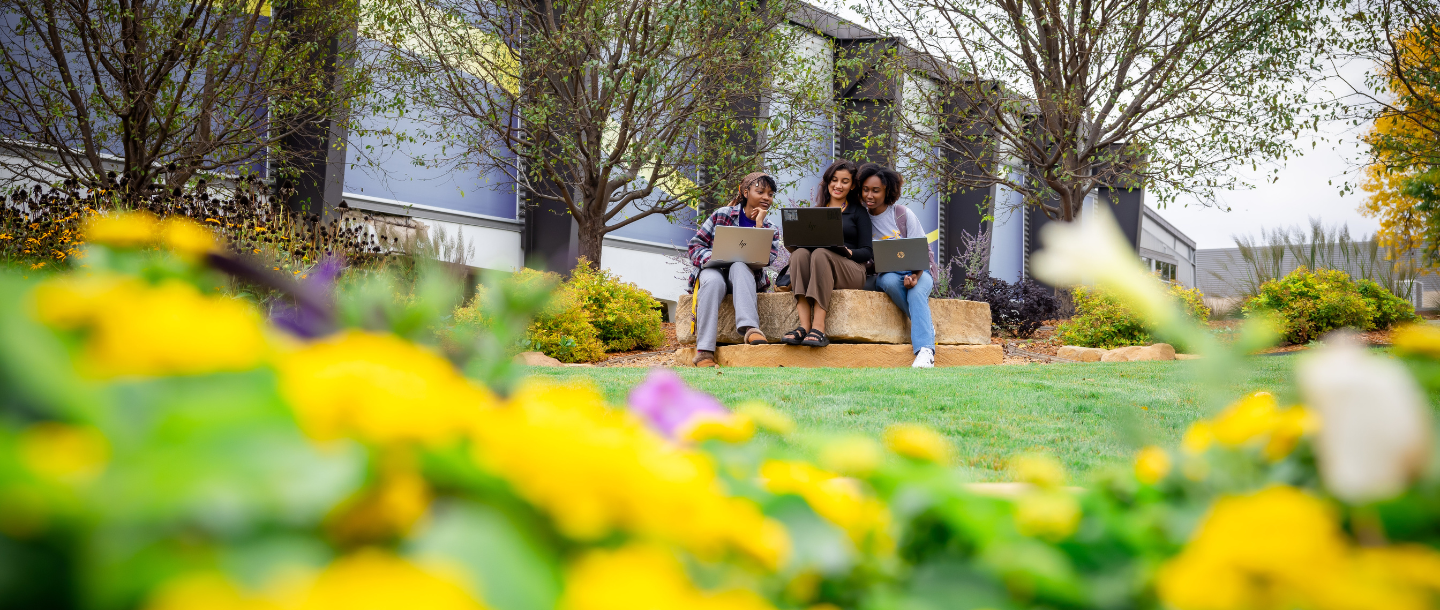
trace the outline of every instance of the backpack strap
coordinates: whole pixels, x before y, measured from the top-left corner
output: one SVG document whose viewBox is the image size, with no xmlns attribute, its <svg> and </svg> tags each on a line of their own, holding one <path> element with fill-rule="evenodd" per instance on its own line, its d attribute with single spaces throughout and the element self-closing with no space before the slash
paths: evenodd
<svg viewBox="0 0 1440 610">
<path fill-rule="evenodd" d="M 892 205 L 895 210 L 895 215 L 897 226 L 901 238 L 908 237 L 907 222 L 908 212 L 908 208 L 902 204 L 897 203 Z"/>
</svg>

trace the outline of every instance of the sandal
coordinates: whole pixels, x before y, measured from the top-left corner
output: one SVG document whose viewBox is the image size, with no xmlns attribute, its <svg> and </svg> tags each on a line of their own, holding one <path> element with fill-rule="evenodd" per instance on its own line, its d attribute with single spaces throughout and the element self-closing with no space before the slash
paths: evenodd
<svg viewBox="0 0 1440 610">
<path fill-rule="evenodd" d="M 768 340 L 761 329 L 751 327 L 745 334 L 745 342 L 750 345 L 763 345 L 768 344 Z"/>
<path fill-rule="evenodd" d="M 816 329 L 811 329 L 801 344 L 802 346 L 815 347 L 824 347 L 829 345 L 830 341 L 823 331 Z"/>
<path fill-rule="evenodd" d="M 793 330 L 788 332 L 782 337 L 781 342 L 787 345 L 796 346 L 800 346 L 808 331 L 802 325 Z"/>
<path fill-rule="evenodd" d="M 697 350 L 696 355 L 692 362 L 693 365 L 697 367 L 716 367 L 717 363 L 714 356 L 714 352 L 703 350 Z"/>
</svg>

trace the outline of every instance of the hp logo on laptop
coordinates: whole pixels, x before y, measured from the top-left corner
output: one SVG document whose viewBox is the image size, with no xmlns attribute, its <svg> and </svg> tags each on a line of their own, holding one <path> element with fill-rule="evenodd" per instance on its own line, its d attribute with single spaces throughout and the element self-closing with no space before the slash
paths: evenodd
<svg viewBox="0 0 1440 610">
<path fill-rule="evenodd" d="M 739 243 L 739 246 L 742 248 L 746 247 L 747 243 L 743 240 L 742 239 Z M 902 256 L 903 258 L 903 253 Z"/>
<path fill-rule="evenodd" d="M 905 253 L 902 251 L 897 253 L 897 258 L 903 259 L 905 257 Z M 743 241 L 742 244 L 743 246 Z"/>
</svg>

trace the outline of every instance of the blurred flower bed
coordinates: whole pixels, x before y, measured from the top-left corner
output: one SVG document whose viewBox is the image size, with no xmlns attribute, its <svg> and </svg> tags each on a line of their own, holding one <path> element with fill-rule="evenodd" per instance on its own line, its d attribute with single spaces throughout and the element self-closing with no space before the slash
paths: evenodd
<svg viewBox="0 0 1440 610">
<path fill-rule="evenodd" d="M 1440 453 L 1435 450 L 1432 399 L 1440 389 L 1440 331 L 1417 327 L 1396 334 L 1394 359 L 1337 341 L 1299 362 L 1297 390 L 1265 387 L 1241 397 L 1213 396 L 1217 415 L 1192 426 L 1181 447 L 1140 449 L 1132 466 L 1076 481 L 1045 456 L 1018 456 L 1011 464 L 1018 486 L 996 493 L 956 478 L 945 438 L 921 426 L 895 425 L 880 438 L 814 436 L 764 404 L 725 405 L 658 370 L 616 406 L 589 388 L 525 379 L 509 355 L 549 296 L 543 282 L 498 282 L 482 296 L 483 327 L 449 317 L 464 295 L 443 273 L 426 273 L 404 298 L 383 273 L 333 285 L 338 263 L 322 261 L 303 281 L 238 259 L 192 221 L 109 215 L 88 220 L 85 255 L 70 272 L 6 271 L 0 280 L 0 607 L 126 609 L 478 609 L 511 610 L 1069 608 L 1285 609 L 1440 608 Z M 1202 375 L 1238 375 L 1246 351 L 1276 335 L 1262 324 L 1247 329 L 1234 348 L 1213 344 L 1145 278 L 1118 268 L 1096 281 L 1128 295 L 1158 326 L 1158 337 L 1190 339 L 1208 355 L 1196 367 Z M 1054 259 L 1036 266 L 1060 282 L 1076 259 L 1108 255 L 1074 235 L 1047 236 Z M 227 294 L 228 273 L 283 291 L 287 303 L 268 317 L 249 301 Z"/>
</svg>

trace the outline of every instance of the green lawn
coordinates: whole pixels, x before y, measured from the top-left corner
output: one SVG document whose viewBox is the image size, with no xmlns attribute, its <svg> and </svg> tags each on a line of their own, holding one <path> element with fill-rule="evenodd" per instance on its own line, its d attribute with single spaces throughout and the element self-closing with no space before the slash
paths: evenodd
<svg viewBox="0 0 1440 610">
<path fill-rule="evenodd" d="M 962 367 L 927 370 L 897 369 L 771 369 L 765 368 L 681 369 L 680 373 L 691 385 L 714 395 L 729 406 L 750 399 L 762 400 L 792 415 L 803 429 L 877 435 L 888 423 L 922 422 L 949 436 L 957 447 L 961 463 L 976 480 L 1001 480 L 1006 459 L 1017 452 L 1045 451 L 1062 460 L 1073 474 L 1128 460 L 1135 447 L 1147 443 L 1174 445 L 1190 422 L 1207 414 L 1206 394 L 1192 373 L 1193 362 L 1143 362 L 1015 366 Z M 563 380 L 588 379 L 613 402 L 622 404 L 628 391 L 646 375 L 645 369 L 601 368 L 535 369 L 537 374 Z M 1232 380 L 1232 390 L 1288 390 L 1293 357 L 1255 357 L 1250 380 Z"/>
</svg>

